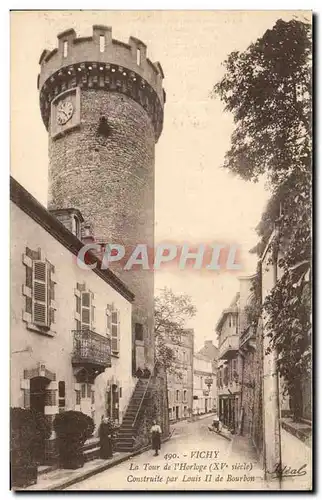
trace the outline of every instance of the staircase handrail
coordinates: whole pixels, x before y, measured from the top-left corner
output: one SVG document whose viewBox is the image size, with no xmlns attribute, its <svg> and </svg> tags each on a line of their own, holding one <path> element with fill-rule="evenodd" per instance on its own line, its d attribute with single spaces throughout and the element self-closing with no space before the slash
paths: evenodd
<svg viewBox="0 0 322 500">
<path fill-rule="evenodd" d="M 137 410 L 135 418 L 132 424 L 132 427 L 134 427 L 138 416 L 143 402 L 144 400 L 148 389 L 151 381 L 151 379 L 154 373 L 154 364 L 150 374 L 147 385 L 141 400 L 138 410 Z"/>
</svg>

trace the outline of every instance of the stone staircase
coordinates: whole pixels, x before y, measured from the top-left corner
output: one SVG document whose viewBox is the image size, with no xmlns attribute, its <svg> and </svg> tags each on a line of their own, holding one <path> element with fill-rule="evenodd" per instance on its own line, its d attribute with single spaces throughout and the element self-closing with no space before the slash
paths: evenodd
<svg viewBox="0 0 322 500">
<path fill-rule="evenodd" d="M 148 388 L 150 379 L 139 379 L 136 385 L 129 403 L 123 418 L 123 420 L 117 435 L 115 442 L 115 449 L 120 452 L 129 452 L 134 450 L 135 446 L 136 428 L 136 424 L 138 424 L 138 419 L 135 419 L 140 412 L 144 402 L 143 399 L 148 398 Z"/>
<path fill-rule="evenodd" d="M 91 438 L 85 442 L 83 449 L 83 453 L 85 461 L 86 462 L 99 458 L 100 454 L 100 445 L 99 438 Z"/>
</svg>

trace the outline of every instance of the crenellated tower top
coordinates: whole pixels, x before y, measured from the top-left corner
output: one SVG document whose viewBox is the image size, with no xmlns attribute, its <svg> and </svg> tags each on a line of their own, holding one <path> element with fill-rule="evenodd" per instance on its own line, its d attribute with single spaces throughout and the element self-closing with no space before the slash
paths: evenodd
<svg viewBox="0 0 322 500">
<path fill-rule="evenodd" d="M 74 29 L 70 29 L 58 35 L 58 47 L 51 51 L 43 50 L 39 62 L 41 67 L 37 83 L 40 94 L 40 105 L 42 118 L 47 129 L 49 124 L 51 105 L 52 100 L 61 92 L 76 87 L 83 89 L 99 89 L 123 93 L 141 104 L 150 117 L 154 126 L 156 141 L 162 132 L 163 120 L 163 109 L 165 101 L 165 92 L 162 86 L 164 76 L 162 68 L 159 62 L 153 63 L 147 57 L 147 48 L 143 42 L 133 37 L 129 38 L 128 44 L 112 39 L 112 28 L 100 25 L 94 25 L 92 37 L 77 37 Z"/>
</svg>

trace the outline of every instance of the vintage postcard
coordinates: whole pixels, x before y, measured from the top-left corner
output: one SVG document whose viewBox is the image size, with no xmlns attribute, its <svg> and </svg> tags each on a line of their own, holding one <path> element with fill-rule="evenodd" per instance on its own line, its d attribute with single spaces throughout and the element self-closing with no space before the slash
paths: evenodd
<svg viewBox="0 0 322 500">
<path fill-rule="evenodd" d="M 312 126 L 312 12 L 306 11 L 56 11 L 11 11 L 11 167 L 10 190 L 11 242 L 11 320 L 10 351 L 11 489 L 28 491 L 243 490 L 312 490 L 312 385 L 311 368 Z"/>
</svg>

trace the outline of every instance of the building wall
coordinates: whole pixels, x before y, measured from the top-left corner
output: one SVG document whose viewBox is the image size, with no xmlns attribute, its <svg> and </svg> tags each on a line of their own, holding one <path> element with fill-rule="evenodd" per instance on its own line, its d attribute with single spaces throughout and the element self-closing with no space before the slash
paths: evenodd
<svg viewBox="0 0 322 500">
<path fill-rule="evenodd" d="M 95 404 L 93 408 L 87 408 L 88 412 L 95 410 L 94 420 L 97 425 L 105 411 L 105 389 L 110 382 L 116 383 L 123 393 L 119 400 L 120 418 L 129 400 L 134 384 L 131 371 L 131 304 L 106 282 L 93 272 L 81 269 L 76 263 L 76 257 L 59 242 L 12 202 L 11 209 L 11 405 L 23 407 L 25 403 L 24 396 L 24 371 L 34 369 L 40 364 L 55 375 L 57 381 L 66 381 L 66 410 L 76 409 L 75 379 L 71 362 L 71 356 L 73 348 L 73 331 L 76 327 L 75 320 L 76 303 L 75 290 L 78 283 L 86 283 L 86 287 L 94 293 L 95 318 L 94 325 L 95 331 L 103 336 L 107 334 L 106 311 L 107 304 L 113 303 L 120 312 L 120 349 L 119 358 L 112 357 L 112 367 L 97 377 L 93 388 L 95 392 Z M 54 277 L 55 283 L 55 320 L 48 335 L 29 330 L 23 316 L 25 309 L 25 297 L 23 293 L 23 286 L 26 282 L 26 268 L 22 261 L 27 247 L 33 250 L 41 249 L 42 257 L 48 260 L 55 268 Z"/>
<path fill-rule="evenodd" d="M 237 306 L 238 301 L 235 301 L 228 310 L 224 311 L 225 316 L 223 317 L 219 329 L 217 326 L 219 356 L 217 373 L 218 401 L 217 407 L 220 418 L 224 425 L 237 429 L 240 422 L 240 386 L 239 373 L 241 360 L 238 351 L 230 355 L 229 359 L 225 359 L 220 357 L 222 353 L 222 347 L 228 336 L 237 336 L 239 332 L 239 318 Z"/>
<path fill-rule="evenodd" d="M 213 364 L 211 361 L 201 358 L 199 354 L 195 354 L 194 359 L 194 372 L 193 395 L 193 414 L 196 415 L 206 413 L 213 410 L 217 405 L 217 386 L 216 373 L 213 369 Z M 205 382 L 206 378 L 211 378 L 213 382 L 209 389 Z"/>
<path fill-rule="evenodd" d="M 238 329 L 238 320 L 237 311 L 235 312 L 228 313 L 222 326 L 218 338 L 218 342 L 219 350 L 221 345 L 228 336 L 233 335 L 237 335 Z"/>
<path fill-rule="evenodd" d="M 213 361 L 217 361 L 218 357 L 218 347 L 217 347 L 214 345 L 212 340 L 207 340 L 204 342 L 204 346 L 197 352 L 200 354 L 207 357 L 208 359 Z"/>
<path fill-rule="evenodd" d="M 219 360 L 217 373 L 218 393 L 218 402 L 217 406 L 220 417 L 224 424 L 228 426 L 232 425 L 237 429 L 240 423 L 240 391 L 241 389 L 239 377 L 240 370 L 241 358 L 237 353 L 235 356 L 228 360 Z M 229 413 L 227 409 L 229 399 L 232 402 L 229 403 L 230 407 Z"/>
<path fill-rule="evenodd" d="M 169 344 L 170 347 L 176 351 L 176 363 L 174 368 L 175 373 L 168 374 L 167 380 L 168 394 L 168 409 L 170 421 L 187 418 L 192 414 L 193 402 L 193 368 L 194 358 L 193 354 L 194 338 L 194 334 L 193 330 L 186 330 L 186 333 L 181 336 L 181 342 L 176 344 Z"/>
</svg>

